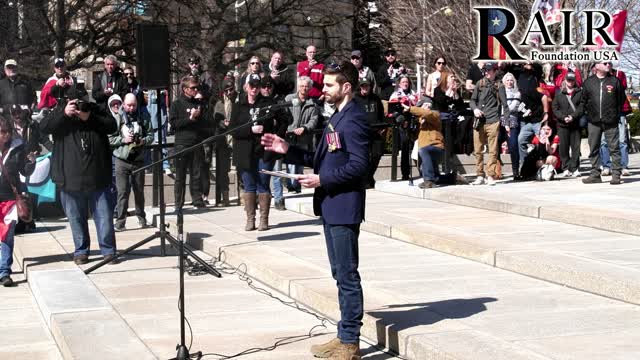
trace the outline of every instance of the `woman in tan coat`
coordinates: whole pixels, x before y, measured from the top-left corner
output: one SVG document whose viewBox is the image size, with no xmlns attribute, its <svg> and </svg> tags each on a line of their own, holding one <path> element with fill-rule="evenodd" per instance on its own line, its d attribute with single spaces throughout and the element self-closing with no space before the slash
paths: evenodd
<svg viewBox="0 0 640 360">
<path fill-rule="evenodd" d="M 438 165 L 444 154 L 444 139 L 441 130 L 440 112 L 430 110 L 427 106 L 420 107 L 403 105 L 404 109 L 413 115 L 418 118 L 419 126 L 420 130 L 418 136 L 419 156 L 422 161 L 421 166 L 423 181 L 419 186 L 422 189 L 435 187 L 439 177 Z"/>
</svg>

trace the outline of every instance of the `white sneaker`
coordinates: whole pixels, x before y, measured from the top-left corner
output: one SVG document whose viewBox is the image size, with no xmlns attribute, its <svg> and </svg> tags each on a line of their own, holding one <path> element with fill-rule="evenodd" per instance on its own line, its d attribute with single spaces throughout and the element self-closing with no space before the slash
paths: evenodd
<svg viewBox="0 0 640 360">
<path fill-rule="evenodd" d="M 581 174 L 579 170 L 575 170 L 577 171 L 573 172 L 571 176 L 575 178 L 581 177 Z"/>
<path fill-rule="evenodd" d="M 496 180 L 493 177 L 489 176 L 488 176 L 486 180 L 486 184 L 490 186 L 492 186 L 496 184 Z"/>
<path fill-rule="evenodd" d="M 607 176 L 611 175 L 611 171 L 610 169 L 605 167 L 605 169 L 604 167 L 601 173 L 602 176 Z"/>
<path fill-rule="evenodd" d="M 628 169 L 624 168 L 626 169 L 622 169 L 621 174 L 623 176 L 629 176 L 631 175 Z"/>
<path fill-rule="evenodd" d="M 565 171 L 557 176 L 561 177 L 564 178 L 564 177 L 568 177 L 572 176 L 572 174 L 569 170 L 565 170 Z"/>
<path fill-rule="evenodd" d="M 470 184 L 472 185 L 481 185 L 485 184 L 485 180 L 484 177 L 478 176 L 475 181 Z"/>
</svg>

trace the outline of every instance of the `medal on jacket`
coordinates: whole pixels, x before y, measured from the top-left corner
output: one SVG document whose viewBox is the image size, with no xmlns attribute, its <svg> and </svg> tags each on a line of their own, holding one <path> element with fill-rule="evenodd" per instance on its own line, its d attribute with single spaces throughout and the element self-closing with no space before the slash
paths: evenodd
<svg viewBox="0 0 640 360">
<path fill-rule="evenodd" d="M 326 139 L 328 146 L 329 151 L 332 152 L 337 151 L 335 150 L 341 149 L 341 146 L 339 134 L 334 128 L 331 123 L 330 124 L 329 122 L 328 127 L 330 131 L 326 134 Z"/>
</svg>

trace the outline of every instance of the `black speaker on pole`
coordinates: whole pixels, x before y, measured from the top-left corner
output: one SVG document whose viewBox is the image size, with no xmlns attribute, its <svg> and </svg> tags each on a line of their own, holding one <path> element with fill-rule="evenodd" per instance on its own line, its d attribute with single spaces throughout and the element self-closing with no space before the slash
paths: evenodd
<svg viewBox="0 0 640 360">
<path fill-rule="evenodd" d="M 137 42 L 136 46 L 137 60 L 137 68 L 138 80 L 142 88 L 149 89 L 155 89 L 168 88 L 170 84 L 170 69 L 169 46 L 169 34 L 167 25 L 140 23 L 137 26 Z"/>
</svg>

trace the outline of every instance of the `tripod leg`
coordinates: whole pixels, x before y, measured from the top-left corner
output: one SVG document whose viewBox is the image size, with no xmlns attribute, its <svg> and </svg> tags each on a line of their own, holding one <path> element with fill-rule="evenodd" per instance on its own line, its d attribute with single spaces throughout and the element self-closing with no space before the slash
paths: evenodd
<svg viewBox="0 0 640 360">
<path fill-rule="evenodd" d="M 126 254 L 155 239 L 160 237 L 160 233 L 158 231 L 152 235 L 133 245 L 121 252 L 117 253 L 111 258 L 107 260 L 104 260 L 89 268 L 84 271 L 85 274 L 88 274 L 97 269 L 105 265 L 106 264 L 115 260 L 121 256 Z"/>
<path fill-rule="evenodd" d="M 184 251 L 187 255 L 192 257 L 194 259 L 206 269 L 212 275 L 220 278 L 221 274 L 214 268 L 208 263 L 197 255 L 190 249 L 184 246 Z M 179 247 L 179 241 L 169 234 L 167 234 L 166 239 L 172 244 L 177 247 Z"/>
</svg>

